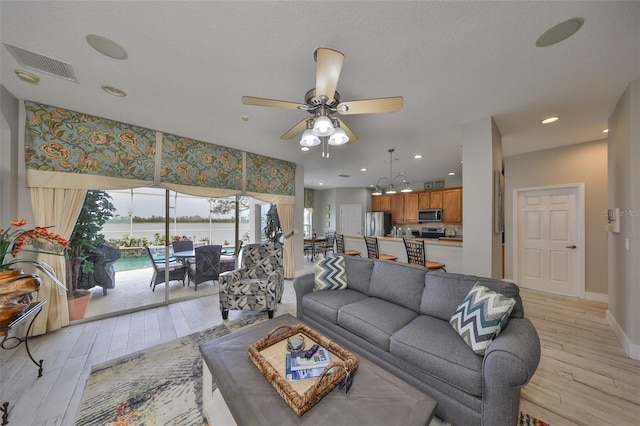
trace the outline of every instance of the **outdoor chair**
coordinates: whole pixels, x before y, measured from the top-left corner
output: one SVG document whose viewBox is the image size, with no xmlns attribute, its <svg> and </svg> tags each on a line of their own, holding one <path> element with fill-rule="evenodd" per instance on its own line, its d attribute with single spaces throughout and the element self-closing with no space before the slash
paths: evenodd
<svg viewBox="0 0 640 426">
<path fill-rule="evenodd" d="M 418 240 L 403 238 L 407 254 L 408 263 L 413 264 L 417 264 L 423 266 L 429 270 L 434 270 L 441 269 L 446 273 L 445 264 L 426 260 L 425 255 L 426 251 L 424 245 L 424 240 Z"/>
<path fill-rule="evenodd" d="M 179 240 L 177 241 L 172 242 L 173 253 L 177 252 L 190 251 L 194 249 L 193 241 L 189 240 Z M 189 259 L 190 258 L 183 258 L 183 263 L 187 266 L 193 262 L 193 258 Z"/>
<path fill-rule="evenodd" d="M 345 250 L 344 241 L 344 235 L 342 234 L 337 234 L 336 232 L 335 236 L 336 246 L 336 252 L 339 254 L 344 254 L 348 256 L 360 256 L 361 252 L 356 250 Z"/>
<path fill-rule="evenodd" d="M 195 291 L 197 291 L 198 284 L 207 281 L 214 281 L 218 280 L 220 269 L 220 259 L 222 247 L 221 245 L 205 245 L 207 246 L 195 247 L 195 262 L 189 265 L 188 270 L 188 287 L 192 281 L 195 287 Z"/>
<path fill-rule="evenodd" d="M 148 246 L 144 246 L 153 266 L 153 275 L 149 286 L 152 287 L 152 291 L 155 291 L 156 286 L 165 282 L 165 265 L 163 264 L 156 263 Z M 184 287 L 187 273 L 187 268 L 182 263 L 176 262 L 169 263 L 169 281 L 182 281 Z"/>
<path fill-rule="evenodd" d="M 241 268 L 222 273 L 219 277 L 219 301 L 223 319 L 228 319 L 228 310 L 261 311 L 267 310 L 269 318 L 273 318 L 273 311 L 281 300 L 284 288 L 283 253 L 283 245 L 279 243 L 268 243 L 266 244 L 248 244 L 243 248 L 242 263 Z"/>
<path fill-rule="evenodd" d="M 378 248 L 378 244 L 377 237 L 371 236 L 364 236 L 365 241 L 367 249 L 368 258 L 372 259 L 389 260 L 394 260 L 392 261 L 398 260 L 396 256 L 385 254 L 380 254 Z"/>
</svg>

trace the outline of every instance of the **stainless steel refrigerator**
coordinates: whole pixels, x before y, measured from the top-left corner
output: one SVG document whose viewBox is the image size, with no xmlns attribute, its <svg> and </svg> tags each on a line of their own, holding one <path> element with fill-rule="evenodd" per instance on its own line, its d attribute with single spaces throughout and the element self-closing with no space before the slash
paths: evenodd
<svg viewBox="0 0 640 426">
<path fill-rule="evenodd" d="M 391 214 L 390 212 L 367 212 L 365 218 L 365 236 L 376 236 L 381 237 L 390 234 L 392 229 Z"/>
</svg>

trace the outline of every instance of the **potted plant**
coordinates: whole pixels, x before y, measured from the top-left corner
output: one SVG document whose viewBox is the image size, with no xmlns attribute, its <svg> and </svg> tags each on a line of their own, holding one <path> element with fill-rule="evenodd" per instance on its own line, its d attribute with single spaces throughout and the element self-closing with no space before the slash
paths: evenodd
<svg viewBox="0 0 640 426">
<path fill-rule="evenodd" d="M 89 257 L 92 251 L 96 251 L 106 242 L 104 236 L 99 233 L 106 221 L 113 217 L 116 210 L 108 193 L 101 190 L 89 190 L 69 241 L 69 246 L 66 252 L 66 271 L 67 297 L 69 308 L 69 319 L 73 320 L 83 318 L 91 296 L 90 291 L 77 288 L 79 281 L 83 273 L 93 273 L 94 266 Z"/>
</svg>

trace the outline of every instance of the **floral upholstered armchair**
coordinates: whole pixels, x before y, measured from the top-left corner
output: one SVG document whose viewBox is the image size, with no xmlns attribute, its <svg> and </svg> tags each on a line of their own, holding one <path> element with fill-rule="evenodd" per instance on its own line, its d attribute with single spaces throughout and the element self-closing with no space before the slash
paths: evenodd
<svg viewBox="0 0 640 426">
<path fill-rule="evenodd" d="M 265 244 L 249 244 L 243 248 L 242 261 L 242 268 L 220 274 L 219 279 L 220 290 L 219 294 L 220 308 L 224 319 L 228 319 L 228 310 L 267 311 L 269 318 L 273 318 L 273 311 L 282 298 L 284 286 L 283 255 L 283 245 L 279 243 L 269 243 Z"/>
</svg>

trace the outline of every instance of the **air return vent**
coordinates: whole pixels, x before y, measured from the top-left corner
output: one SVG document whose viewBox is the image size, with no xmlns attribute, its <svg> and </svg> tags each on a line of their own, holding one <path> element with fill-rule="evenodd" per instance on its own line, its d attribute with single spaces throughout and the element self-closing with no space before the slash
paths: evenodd
<svg viewBox="0 0 640 426">
<path fill-rule="evenodd" d="M 4 44 L 12 55 L 21 66 L 33 70 L 38 71 L 58 77 L 69 81 L 78 82 L 74 74 L 70 64 L 47 56 L 5 43 Z"/>
<path fill-rule="evenodd" d="M 341 174 L 337 176 L 344 178 L 348 178 L 352 176 L 351 175 L 345 174 Z"/>
</svg>

